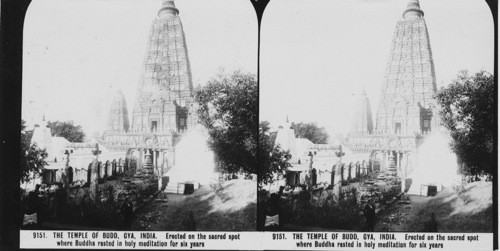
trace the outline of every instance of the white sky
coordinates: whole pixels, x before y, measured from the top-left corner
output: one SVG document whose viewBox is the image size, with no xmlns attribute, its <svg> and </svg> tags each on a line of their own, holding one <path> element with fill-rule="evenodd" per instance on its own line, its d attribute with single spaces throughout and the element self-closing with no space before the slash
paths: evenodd
<svg viewBox="0 0 500 251">
<path fill-rule="evenodd" d="M 261 39 L 260 119 L 270 121 L 272 126 L 282 124 L 288 114 L 291 121 L 317 122 L 321 126 L 326 127 L 330 134 L 348 132 L 351 122 L 351 115 L 356 95 L 360 93 L 364 86 L 371 102 L 373 115 L 375 119 L 378 99 L 395 26 L 406 8 L 409 0 L 272 0 L 266 8 L 263 19 Z M 483 69 L 493 73 L 494 61 L 494 28 L 491 13 L 485 1 L 481 0 L 420 0 L 420 8 L 424 11 L 432 49 L 438 88 L 451 82 L 461 69 L 467 69 L 472 73 Z"/>
<path fill-rule="evenodd" d="M 118 88 L 122 89 L 127 98 L 129 113 L 135 103 L 135 94 L 141 71 L 151 24 L 161 6 L 162 0 L 34 0 L 30 5 L 26 16 L 24 30 L 23 101 L 22 116 L 29 126 L 40 121 L 45 112 L 46 120 L 72 120 L 77 124 L 82 125 L 89 136 L 105 127 L 110 99 Z M 257 65 L 257 19 L 251 2 L 247 0 L 178 0 L 174 3 L 179 10 L 186 38 L 194 85 L 203 85 L 217 74 L 222 67 L 228 73 L 235 70 L 256 73 Z"/>
</svg>

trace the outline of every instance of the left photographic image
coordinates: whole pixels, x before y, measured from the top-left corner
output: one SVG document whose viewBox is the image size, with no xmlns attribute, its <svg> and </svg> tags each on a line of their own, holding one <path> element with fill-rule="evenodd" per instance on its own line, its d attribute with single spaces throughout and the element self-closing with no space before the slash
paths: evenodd
<svg viewBox="0 0 500 251">
<path fill-rule="evenodd" d="M 29 6 L 24 23 L 21 148 L 20 173 L 22 229 L 177 231 L 256 231 L 258 116 L 257 51 L 257 20 L 251 2 L 246 0 L 184 1 L 163 0 L 147 1 L 124 0 L 82 1 L 34 0 Z"/>
</svg>

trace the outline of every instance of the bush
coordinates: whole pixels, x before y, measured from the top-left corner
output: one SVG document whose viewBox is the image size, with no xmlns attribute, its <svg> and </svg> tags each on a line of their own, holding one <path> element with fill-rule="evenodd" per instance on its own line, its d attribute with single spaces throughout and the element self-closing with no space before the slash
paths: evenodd
<svg viewBox="0 0 500 251">
<path fill-rule="evenodd" d="M 289 196 L 284 202 L 282 206 L 282 213 L 284 217 L 290 223 L 301 225 L 314 226 L 332 229 L 342 229 L 349 230 L 354 229 L 361 223 L 362 219 L 359 215 L 360 209 L 356 199 L 357 193 L 356 189 L 354 187 L 353 189 L 340 193 L 339 198 L 336 202 L 335 198 L 331 195 L 327 196 L 320 205 L 315 205 L 311 204 L 311 194 L 308 192 L 303 192 L 297 195 Z"/>
</svg>

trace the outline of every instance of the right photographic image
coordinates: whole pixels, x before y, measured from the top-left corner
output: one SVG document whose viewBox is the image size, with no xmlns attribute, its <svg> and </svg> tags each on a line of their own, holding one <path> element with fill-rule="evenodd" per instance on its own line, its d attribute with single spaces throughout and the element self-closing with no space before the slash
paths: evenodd
<svg viewBox="0 0 500 251">
<path fill-rule="evenodd" d="M 494 220 L 493 199 L 493 185 L 496 181 L 497 157 L 497 108 L 494 81 L 494 21 L 488 4 L 482 0 L 332 0 L 272 0 L 268 5 L 262 20 L 260 54 L 259 163 L 257 228 L 261 231 L 323 231 L 428 232 L 492 233 Z"/>
</svg>

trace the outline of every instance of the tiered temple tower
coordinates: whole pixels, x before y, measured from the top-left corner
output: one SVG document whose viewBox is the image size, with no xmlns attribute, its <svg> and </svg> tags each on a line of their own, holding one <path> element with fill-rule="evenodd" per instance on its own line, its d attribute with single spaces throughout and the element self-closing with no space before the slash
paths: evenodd
<svg viewBox="0 0 500 251">
<path fill-rule="evenodd" d="M 434 66 L 427 27 L 423 17 L 425 13 L 420 9 L 419 0 L 410 0 L 406 10 L 403 14 L 403 19 L 397 22 L 382 87 L 382 93 L 378 109 L 376 121 L 376 130 L 382 133 L 405 134 L 427 134 L 434 127 L 433 112 L 437 104 L 433 96 L 436 91 L 436 83 Z"/>
<path fill-rule="evenodd" d="M 137 97 L 132 113 L 132 120 L 129 125 L 126 100 L 121 91 L 114 97 L 106 130 L 101 139 L 101 143 L 111 150 L 126 152 L 128 157 L 135 156 L 138 161 L 137 166 L 149 169 L 147 173 L 152 173 L 154 168 L 164 167 L 168 170 L 175 164 L 174 144 L 176 136 L 195 126 L 197 122 L 192 95 L 193 89 L 190 65 L 184 32 L 179 15 L 179 10 L 175 7 L 174 0 L 164 0 L 160 9 L 152 23 L 141 75 L 137 88 Z"/>
<path fill-rule="evenodd" d="M 347 139 L 347 146 L 351 151 L 366 154 L 375 170 L 379 167 L 383 171 L 400 176 L 403 182 L 402 189 L 405 189 L 405 179 L 418 165 L 417 159 L 419 146 L 423 143 L 427 134 L 438 126 L 437 113 L 437 103 L 433 96 L 436 92 L 436 83 L 434 66 L 427 27 L 424 18 L 424 13 L 421 9 L 418 0 L 409 0 L 406 10 L 403 12 L 402 19 L 397 22 L 393 37 L 391 49 L 387 63 L 376 119 L 376 126 L 372 133 L 369 129 L 369 103 L 367 98 L 361 97 L 354 112 L 353 128 Z"/>
<path fill-rule="evenodd" d="M 109 113 L 108 122 L 106 130 L 108 131 L 127 132 L 129 131 L 129 123 L 127 105 L 125 97 L 122 91 L 118 91 L 113 98 Z"/>
<path fill-rule="evenodd" d="M 356 101 L 356 105 L 355 107 L 351 130 L 351 133 L 358 134 L 371 134 L 373 131 L 373 122 L 370 102 L 364 89 Z"/>
<path fill-rule="evenodd" d="M 138 131 L 159 132 L 172 130 L 177 132 L 181 132 L 187 129 L 194 121 L 188 114 L 188 109 L 192 104 L 192 92 L 193 88 L 192 81 L 191 72 L 184 33 L 179 15 L 179 11 L 175 6 L 173 0 L 165 0 L 163 4 L 152 24 L 146 54 L 144 60 L 144 67 L 138 87 L 137 98 L 133 111 L 132 118 L 132 131 Z"/>
</svg>

